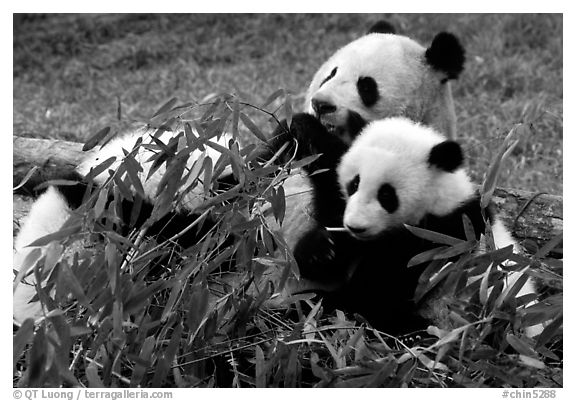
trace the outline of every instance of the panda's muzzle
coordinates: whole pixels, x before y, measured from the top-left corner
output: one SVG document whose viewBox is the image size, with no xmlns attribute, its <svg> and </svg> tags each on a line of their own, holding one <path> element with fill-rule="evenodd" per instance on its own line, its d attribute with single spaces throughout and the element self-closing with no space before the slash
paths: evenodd
<svg viewBox="0 0 576 401">
<path fill-rule="evenodd" d="M 312 107 L 315 113 L 320 117 L 323 115 L 332 113 L 336 111 L 337 107 L 331 103 L 323 100 L 313 99 L 311 101 Z"/>
<path fill-rule="evenodd" d="M 367 229 L 368 228 L 362 227 L 358 227 L 347 225 L 345 225 L 345 227 L 349 232 L 355 236 L 361 236 L 366 233 Z"/>
</svg>

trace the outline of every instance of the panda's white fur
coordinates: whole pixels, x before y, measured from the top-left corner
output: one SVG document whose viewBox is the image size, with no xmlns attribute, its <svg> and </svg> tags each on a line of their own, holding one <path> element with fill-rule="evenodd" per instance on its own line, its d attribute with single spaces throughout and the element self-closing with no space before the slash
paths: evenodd
<svg viewBox="0 0 576 401">
<path fill-rule="evenodd" d="M 430 64 L 426 56 L 427 49 L 408 37 L 389 33 L 370 33 L 346 45 L 333 54 L 316 72 L 307 92 L 305 106 L 308 113 L 315 114 L 327 126 L 342 127 L 346 126 L 350 113 L 355 113 L 367 122 L 393 116 L 403 116 L 434 127 L 448 137 L 453 138 L 456 134 L 456 120 L 449 79 L 455 79 L 462 68 L 463 58 L 463 50 L 451 34 L 439 34 L 440 42 L 450 35 L 449 46 L 450 50 L 440 56 L 446 59 L 455 58 L 457 73 L 451 73 Z M 357 82 L 360 77 L 370 77 L 376 82 L 379 99 L 372 105 L 365 105 L 358 93 Z M 324 114 L 318 113 L 313 106 L 314 102 L 324 102 L 334 106 L 335 111 Z M 353 133 L 345 132 L 343 138 L 350 143 L 353 139 Z"/>
<path fill-rule="evenodd" d="M 361 236 L 351 231 L 351 235 L 363 240 L 373 240 L 383 233 L 404 224 L 419 225 L 425 215 L 443 216 L 448 214 L 475 196 L 475 189 L 464 169 L 460 168 L 452 172 L 441 171 L 429 165 L 428 160 L 432 148 L 446 139 L 432 129 L 402 118 L 392 118 L 373 122 L 366 127 L 342 159 L 338 167 L 338 175 L 343 195 L 347 198 L 343 223 L 345 227 L 362 227 Z M 399 201 L 399 209 L 390 214 L 381 206 L 377 198 L 378 189 L 385 183 L 391 184 L 396 190 Z M 517 252 L 518 246 L 501 220 L 495 216 L 491 225 L 495 245 L 497 249 L 513 245 Z M 530 278 L 517 294 L 518 297 L 536 292 L 533 282 Z M 357 176 L 360 178 L 357 190 L 349 196 L 345 186 Z M 506 276 L 506 287 L 511 287 L 522 274 L 518 272 L 512 272 Z M 526 329 L 528 337 L 533 337 L 543 331 L 541 324 Z"/>
<path fill-rule="evenodd" d="M 46 251 L 46 247 L 29 247 L 35 240 L 58 231 L 70 216 L 71 210 L 61 193 L 55 187 L 49 187 L 34 203 L 25 219 L 23 220 L 21 228 L 14 242 L 13 269 L 19 273 L 23 267 L 27 273 L 32 271 L 34 265 Z M 13 305 L 13 317 L 16 323 L 21 323 L 28 317 L 36 319 L 43 315 L 40 302 L 29 302 L 36 294 L 34 274 L 29 274 L 23 282 L 14 282 Z M 41 253 L 34 257 L 33 250 L 39 248 Z"/>
<path fill-rule="evenodd" d="M 406 37 L 392 34 L 383 34 L 373 33 L 355 40 L 337 51 L 324 63 L 316 73 L 307 92 L 307 104 L 309 113 L 314 113 L 312 106 L 312 99 L 325 100 L 338 105 L 337 111 L 321 118 L 327 123 L 339 126 L 345 124 L 347 110 L 355 111 L 368 121 L 370 121 L 390 115 L 402 115 L 407 106 L 408 94 L 415 92 L 422 83 L 427 74 L 420 58 L 425 49 L 413 40 Z M 364 75 L 374 77 L 378 85 L 387 95 L 371 109 L 365 108 L 358 96 L 351 96 L 357 91 L 355 78 Z M 321 82 L 328 76 L 334 68 L 338 68 L 335 75 L 321 86 Z"/>
<path fill-rule="evenodd" d="M 149 159 L 161 150 L 152 139 L 153 136 L 166 145 L 178 135 L 174 131 L 165 131 L 158 135 L 154 129 L 140 129 L 118 137 L 114 139 L 101 149 L 90 153 L 77 167 L 77 171 L 83 176 L 87 176 L 91 169 L 113 156 L 116 160 L 107 170 L 116 170 L 123 160 L 125 153 L 133 150 L 138 141 L 142 140 L 141 144 L 133 155 L 135 160 L 142 166 L 142 170 L 137 173 L 144 189 L 144 193 L 152 202 L 157 195 L 157 189 L 167 168 L 164 162 L 150 178 L 148 174 L 154 162 Z M 202 163 L 205 157 L 210 157 L 215 165 L 222 152 L 208 145 L 203 145 L 204 151 L 197 148 L 191 152 L 187 164 L 187 169 L 192 169 L 196 163 Z M 178 206 L 192 211 L 205 200 L 203 188 L 195 187 L 185 195 L 182 204 Z M 216 138 L 212 138 L 209 142 L 228 148 L 228 143 L 232 138 L 228 133 Z M 103 173 L 94 178 L 95 183 L 102 185 L 109 176 Z M 180 150 L 187 146 L 185 135 L 180 135 L 178 149 Z M 187 181 L 180 188 L 187 188 L 196 177 L 189 177 Z M 228 168 L 223 174 L 228 174 L 232 171 Z"/>
<path fill-rule="evenodd" d="M 392 118 L 373 122 L 366 127 L 342 159 L 338 171 L 341 183 L 348 183 L 357 175 L 361 177 L 358 191 L 348 198 L 343 225 L 367 227 L 366 236 L 376 236 L 387 228 L 403 224 L 418 224 L 425 214 L 444 215 L 449 213 L 474 195 L 474 187 L 465 171 L 461 168 L 451 173 L 429 168 L 427 161 L 431 148 L 446 139 L 429 127 L 410 122 L 403 118 Z M 401 200 L 399 210 L 391 214 L 382 208 L 378 202 L 376 194 L 381 184 L 389 181 L 395 186 Z"/>
<path fill-rule="evenodd" d="M 40 319 L 43 315 L 40 302 L 29 302 L 36 295 L 34 274 L 29 274 L 35 263 L 46 253 L 47 247 L 29 247 L 35 240 L 60 230 L 65 222 L 70 218 L 72 211 L 68 201 L 56 187 L 49 187 L 33 204 L 27 216 L 23 220 L 21 228 L 14 241 L 13 268 L 16 273 L 20 272 L 24 266 L 29 273 L 23 282 L 15 283 L 15 290 L 13 296 L 13 316 L 16 323 L 20 324 L 27 318 Z M 158 151 L 152 138 L 152 134 L 166 145 L 178 133 L 167 131 L 155 136 L 156 130 L 142 129 L 131 131 L 112 140 L 102 148 L 89 152 L 76 169 L 80 176 L 87 176 L 91 170 L 113 156 L 116 161 L 106 170 L 116 170 L 122 162 L 126 152 L 131 152 L 139 140 L 148 147 L 140 145 L 132 154 L 134 158 L 143 168 L 138 174 L 148 201 L 152 202 L 156 199 L 158 186 L 166 170 L 165 162 L 149 179 L 148 175 L 153 162 L 149 159 Z M 203 163 L 204 157 L 211 157 L 214 165 L 221 155 L 221 151 L 204 144 L 204 150 L 196 149 L 190 154 L 187 164 L 187 169 L 192 169 L 196 163 Z M 204 190 L 200 186 L 196 186 L 186 193 L 178 209 L 192 211 L 205 200 Z M 210 142 L 227 148 L 230 135 L 224 135 L 218 138 L 212 138 Z M 96 184 L 102 185 L 109 177 L 106 171 L 92 178 Z M 39 248 L 41 252 L 33 260 L 27 259 L 35 248 Z M 194 177 L 190 177 L 186 183 L 180 187 L 184 189 L 191 185 Z M 185 139 L 182 135 L 179 149 L 185 146 Z M 225 174 L 229 174 L 229 170 L 225 170 Z"/>
</svg>

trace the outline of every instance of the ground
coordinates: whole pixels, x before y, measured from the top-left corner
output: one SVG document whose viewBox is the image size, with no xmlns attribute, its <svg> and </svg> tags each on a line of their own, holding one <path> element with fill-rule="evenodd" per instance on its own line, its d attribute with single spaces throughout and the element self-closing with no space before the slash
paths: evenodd
<svg viewBox="0 0 576 401">
<path fill-rule="evenodd" d="M 14 19 L 14 135 L 62 138 L 81 141 L 107 125 L 147 120 L 168 98 L 176 97 L 182 102 L 201 99 L 212 93 L 242 91 L 259 104 L 278 88 L 285 88 L 293 93 L 295 109 L 301 109 L 306 88 L 315 71 L 335 50 L 364 33 L 373 22 L 383 18 L 394 24 L 400 32 L 426 44 L 440 31 L 451 31 L 460 38 L 468 54 L 464 73 L 454 85 L 459 134 L 468 155 L 471 172 L 476 181 L 481 180 L 491 158 L 506 133 L 518 122 L 532 123 L 532 127 L 504 167 L 500 180 L 500 186 L 562 194 L 562 139 L 563 61 L 562 42 L 563 20 L 561 14 L 465 15 L 401 14 L 379 15 L 353 14 L 299 14 L 97 15 L 29 15 L 15 14 Z"/>
</svg>

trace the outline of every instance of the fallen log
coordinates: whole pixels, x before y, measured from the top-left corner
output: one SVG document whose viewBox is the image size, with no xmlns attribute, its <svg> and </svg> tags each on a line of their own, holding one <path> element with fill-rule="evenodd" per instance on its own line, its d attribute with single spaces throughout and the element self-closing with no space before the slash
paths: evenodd
<svg viewBox="0 0 576 401">
<path fill-rule="evenodd" d="M 563 200 L 561 196 L 510 189 L 499 188 L 495 192 L 493 198 L 501 217 L 516 238 L 530 253 L 534 253 L 537 249 L 550 240 L 563 233 Z M 13 183 L 16 187 L 33 168 L 38 167 L 28 180 L 22 193 L 47 180 L 57 178 L 62 172 L 74 168 L 87 153 L 82 152 L 82 144 L 68 141 L 30 138 L 13 136 Z M 297 174 L 287 181 L 285 186 L 286 198 L 286 216 L 283 229 L 289 246 L 293 244 L 309 222 L 309 213 L 310 195 L 306 179 Z M 25 215 L 30 203 L 28 198 L 14 195 L 14 227 L 17 229 L 20 218 Z M 556 248 L 552 254 L 556 257 L 562 257 L 562 248 Z"/>
</svg>

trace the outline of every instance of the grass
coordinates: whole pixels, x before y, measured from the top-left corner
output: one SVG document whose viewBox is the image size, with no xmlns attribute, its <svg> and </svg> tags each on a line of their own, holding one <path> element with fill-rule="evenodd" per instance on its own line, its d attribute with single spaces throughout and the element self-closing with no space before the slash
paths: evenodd
<svg viewBox="0 0 576 401">
<path fill-rule="evenodd" d="M 479 182 L 492 157 L 507 132 L 518 122 L 531 122 L 533 127 L 503 168 L 500 184 L 505 187 L 562 194 L 562 67 L 562 15 L 468 15 L 464 14 L 448 15 L 413 14 L 383 15 L 344 14 L 288 15 L 259 14 L 255 15 L 131 15 L 58 15 L 14 16 L 14 134 L 82 140 L 107 125 L 126 126 L 132 121 L 144 121 L 164 102 L 175 96 L 184 102 L 190 99 L 199 100 L 212 93 L 242 91 L 258 104 L 280 87 L 293 92 L 295 105 L 301 107 L 305 90 L 315 71 L 335 50 L 361 35 L 375 21 L 383 17 L 391 22 L 403 33 L 427 45 L 438 31 L 449 30 L 460 38 L 467 51 L 467 63 L 462 77 L 453 86 L 458 118 L 459 135 L 466 147 L 471 174 Z"/>
</svg>

